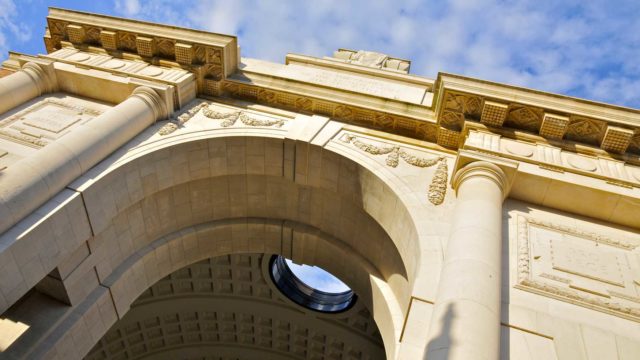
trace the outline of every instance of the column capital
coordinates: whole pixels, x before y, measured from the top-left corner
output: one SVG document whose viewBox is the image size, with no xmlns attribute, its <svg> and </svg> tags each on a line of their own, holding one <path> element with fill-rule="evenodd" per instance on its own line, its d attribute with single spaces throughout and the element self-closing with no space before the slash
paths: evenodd
<svg viewBox="0 0 640 360">
<path fill-rule="evenodd" d="M 457 191 L 463 182 L 468 179 L 474 177 L 483 177 L 495 182 L 504 193 L 509 184 L 509 179 L 503 170 L 495 164 L 485 161 L 477 161 L 469 164 L 458 170 L 454 175 L 452 179 L 452 186 Z"/>
<path fill-rule="evenodd" d="M 34 82 L 38 89 L 39 95 L 56 91 L 57 89 L 57 82 L 55 78 L 55 74 L 49 69 L 47 69 L 42 65 L 35 62 L 29 61 L 23 65 L 21 70 L 25 72 L 31 79 Z"/>
<path fill-rule="evenodd" d="M 167 118 L 169 115 L 169 110 L 166 104 L 163 100 L 158 93 L 151 88 L 146 86 L 139 86 L 132 92 L 131 96 L 137 97 L 141 99 L 147 103 L 154 113 L 155 121 Z"/>
<path fill-rule="evenodd" d="M 505 199 L 509 192 L 515 176 L 518 167 L 518 163 L 510 160 L 498 158 L 473 151 L 465 150 L 461 150 L 456 161 L 454 173 L 451 182 L 453 188 L 457 192 L 462 183 L 468 179 L 479 176 L 492 181 L 500 188 Z"/>
</svg>

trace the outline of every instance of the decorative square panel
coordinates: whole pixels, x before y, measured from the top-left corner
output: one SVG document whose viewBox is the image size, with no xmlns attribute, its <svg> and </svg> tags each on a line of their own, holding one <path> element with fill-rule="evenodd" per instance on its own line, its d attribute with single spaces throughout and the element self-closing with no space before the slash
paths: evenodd
<svg viewBox="0 0 640 360">
<path fill-rule="evenodd" d="M 540 135 L 547 138 L 556 139 L 562 139 L 567 129 L 569 122 L 569 118 L 565 116 L 557 115 L 553 114 L 545 113 L 543 118 L 542 125 L 540 129 Z"/>
<path fill-rule="evenodd" d="M 633 136 L 633 130 L 611 126 L 607 126 L 603 140 L 601 144 L 601 148 L 607 151 L 617 153 L 625 153 L 630 144 Z"/>
<path fill-rule="evenodd" d="M 518 255 L 517 259 L 518 275 L 516 288 L 607 313 L 640 322 L 640 275 L 637 271 L 638 267 L 638 257 L 635 250 L 640 242 L 635 239 L 615 238 L 545 221 L 541 221 L 521 216 L 518 220 Z"/>
<path fill-rule="evenodd" d="M 502 126 L 502 125 L 506 118 L 508 109 L 508 104 L 496 103 L 498 102 L 485 101 L 482 112 L 480 121 L 484 124 L 491 126 Z"/>
<path fill-rule="evenodd" d="M 83 27 L 79 25 L 67 25 L 67 32 L 70 43 L 71 42 L 75 44 L 80 44 L 84 42 L 85 38 L 85 32 Z"/>
<path fill-rule="evenodd" d="M 460 139 L 460 133 L 456 131 L 450 130 L 443 127 L 439 127 L 437 135 L 437 143 L 442 146 L 451 148 L 455 148 L 458 146 Z"/>
<path fill-rule="evenodd" d="M 220 86 L 221 82 L 213 79 L 209 79 L 205 78 L 204 80 L 203 78 L 203 92 L 208 95 L 215 96 L 221 95 L 220 94 Z"/>
<path fill-rule="evenodd" d="M 192 64 L 193 54 L 193 46 L 189 44 L 179 43 L 175 43 L 175 58 L 178 63 L 188 65 Z"/>
<path fill-rule="evenodd" d="M 100 31 L 100 40 L 102 44 L 102 47 L 109 50 L 117 50 L 118 46 L 118 42 L 117 33 L 113 31 L 109 31 L 104 30 Z"/>
<path fill-rule="evenodd" d="M 136 46 L 138 54 L 142 56 L 150 57 L 154 56 L 155 50 L 155 43 L 154 39 L 146 37 L 137 36 L 136 39 Z"/>
</svg>

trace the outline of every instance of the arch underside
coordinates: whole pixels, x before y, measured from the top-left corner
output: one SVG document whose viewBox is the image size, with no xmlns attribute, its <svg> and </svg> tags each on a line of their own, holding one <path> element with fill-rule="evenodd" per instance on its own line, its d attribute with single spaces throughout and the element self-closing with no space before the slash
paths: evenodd
<svg viewBox="0 0 640 360">
<path fill-rule="evenodd" d="M 292 302 L 275 287 L 268 274 L 269 254 L 233 254 L 203 260 L 175 271 L 146 290 L 132 305 L 127 314 L 112 327 L 85 358 L 90 360 L 125 359 L 369 359 L 385 359 L 382 340 L 370 312 L 361 301 L 345 312 L 336 314 L 324 314 L 307 309 Z"/>
</svg>

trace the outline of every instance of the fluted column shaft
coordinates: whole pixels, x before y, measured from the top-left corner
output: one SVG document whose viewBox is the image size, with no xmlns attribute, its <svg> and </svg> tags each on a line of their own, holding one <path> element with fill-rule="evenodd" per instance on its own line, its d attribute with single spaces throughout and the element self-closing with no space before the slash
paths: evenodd
<svg viewBox="0 0 640 360">
<path fill-rule="evenodd" d="M 457 200 L 453 218 L 452 229 L 448 243 L 431 321 L 427 359 L 432 360 L 446 359 L 450 360 L 467 359 L 478 359 L 495 360 L 499 358 L 500 340 L 500 308 L 502 231 L 502 205 L 507 185 L 507 177 L 498 166 L 484 161 L 480 161 L 469 164 L 454 175 L 453 185 L 457 192 Z"/>
<path fill-rule="evenodd" d="M 0 173 L 0 233 L 4 232 L 64 188 L 71 182 L 137 135 L 157 120 L 168 116 L 168 109 L 157 93 L 148 87 L 139 87 L 126 100 L 85 124 L 79 126 L 56 141 L 49 144 L 35 154 L 12 165 Z"/>
<path fill-rule="evenodd" d="M 56 87 L 55 81 L 51 79 L 49 75 L 36 63 L 29 62 L 24 65 L 22 69 L 0 79 L 0 114 L 5 112 L 36 97 L 48 92 L 54 91 Z"/>
</svg>

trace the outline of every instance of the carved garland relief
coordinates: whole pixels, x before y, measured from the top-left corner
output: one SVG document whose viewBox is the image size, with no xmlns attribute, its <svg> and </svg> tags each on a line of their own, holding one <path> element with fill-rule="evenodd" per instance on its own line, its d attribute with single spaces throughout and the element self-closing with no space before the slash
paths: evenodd
<svg viewBox="0 0 640 360">
<path fill-rule="evenodd" d="M 372 155 L 388 155 L 386 159 L 386 165 L 395 168 L 399 165 L 399 159 L 413 166 L 423 168 L 430 167 L 438 165 L 428 189 L 427 197 L 430 202 L 435 205 L 440 205 L 444 200 L 446 193 L 448 170 L 446 158 L 442 156 L 429 159 L 422 158 L 409 154 L 406 150 L 399 146 L 379 147 L 362 141 L 353 135 L 345 134 L 340 139 L 342 142 L 353 145 L 357 148 Z"/>
<path fill-rule="evenodd" d="M 631 252 L 637 248 L 638 244 L 624 239 L 617 239 L 561 225 L 520 216 L 518 220 L 518 236 L 517 279 L 516 288 L 535 293 L 636 321 L 640 321 L 640 275 L 638 271 L 637 256 Z"/>
<path fill-rule="evenodd" d="M 180 114 L 177 118 L 172 120 L 159 129 L 158 134 L 162 136 L 167 135 L 172 133 L 191 119 L 202 110 L 202 114 L 209 119 L 222 120 L 219 125 L 224 128 L 234 126 L 238 120 L 246 126 L 257 127 L 272 127 L 281 128 L 285 123 L 285 121 L 280 119 L 259 119 L 248 115 L 245 111 L 241 110 L 226 113 L 217 111 L 210 108 L 208 103 L 203 102 L 195 106 Z"/>
</svg>

